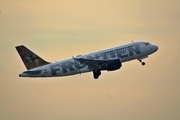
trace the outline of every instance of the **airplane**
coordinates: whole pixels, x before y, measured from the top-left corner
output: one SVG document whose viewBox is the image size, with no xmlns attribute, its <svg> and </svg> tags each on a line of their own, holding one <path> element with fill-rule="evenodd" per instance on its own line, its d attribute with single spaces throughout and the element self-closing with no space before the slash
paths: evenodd
<svg viewBox="0 0 180 120">
<path fill-rule="evenodd" d="M 56 77 L 67 76 L 84 73 L 89 72 L 93 72 L 93 75 L 94 79 L 98 79 L 101 74 L 101 71 L 114 71 L 119 69 L 122 67 L 122 63 L 137 59 L 144 67 L 145 63 L 141 60 L 147 58 L 148 58 L 149 55 L 157 51 L 159 47 L 148 42 L 136 42 L 132 41 L 132 43 L 130 43 L 110 48 L 103 50 L 98 51 L 87 54 L 82 55 L 78 55 L 74 57 L 56 62 L 48 62 L 44 60 L 36 54 L 34 53 L 23 45 L 17 46 L 15 47 L 21 58 L 24 64 L 27 69 L 28 70 L 23 72 L 18 76 L 21 77 Z"/>
</svg>

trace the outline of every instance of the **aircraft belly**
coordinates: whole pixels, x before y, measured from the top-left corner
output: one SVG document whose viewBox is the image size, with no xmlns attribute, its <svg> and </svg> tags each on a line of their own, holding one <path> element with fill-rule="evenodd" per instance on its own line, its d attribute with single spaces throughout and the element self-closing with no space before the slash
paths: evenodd
<svg viewBox="0 0 180 120">
<path fill-rule="evenodd" d="M 64 73 L 61 71 L 59 72 L 57 72 L 57 76 L 66 76 L 71 75 L 78 74 L 78 71 L 68 71 Z"/>
<path fill-rule="evenodd" d="M 136 55 L 126 57 L 121 59 L 122 62 L 126 62 L 137 59 L 141 56 L 143 55 L 141 54 L 134 54 Z"/>
<path fill-rule="evenodd" d="M 79 74 L 87 72 L 90 72 L 90 70 L 86 68 L 83 68 L 79 69 L 75 69 L 72 71 L 68 70 L 65 72 L 61 70 L 57 71 L 56 70 L 57 75 L 52 75 L 55 76 L 65 76 L 72 75 Z"/>
</svg>

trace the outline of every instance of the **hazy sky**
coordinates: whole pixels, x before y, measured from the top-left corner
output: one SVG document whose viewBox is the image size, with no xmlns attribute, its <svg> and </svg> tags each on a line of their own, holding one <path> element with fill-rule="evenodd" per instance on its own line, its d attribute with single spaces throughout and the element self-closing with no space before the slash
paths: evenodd
<svg viewBox="0 0 180 120">
<path fill-rule="evenodd" d="M 180 49 L 180 0 L 127 0 L 129 1 L 121 0 L 62 0 L 0 0 L 0 59 L 0 120 L 94 120 L 180 120 L 180 113 L 180 57 L 179 53 Z M 26 70 L 21 60 L 14 47 L 23 44 L 36 53 L 48 61 L 52 61 L 64 59 L 81 54 L 83 54 L 131 42 L 132 40 L 137 41 L 147 41 L 159 46 L 159 50 L 154 54 L 145 59 L 146 66 L 142 66 L 138 61 L 124 63 L 122 69 L 112 72 L 103 72 L 98 80 L 94 80 L 92 73 L 89 73 L 67 77 L 30 79 L 31 78 L 19 78 L 18 74 Z"/>
</svg>

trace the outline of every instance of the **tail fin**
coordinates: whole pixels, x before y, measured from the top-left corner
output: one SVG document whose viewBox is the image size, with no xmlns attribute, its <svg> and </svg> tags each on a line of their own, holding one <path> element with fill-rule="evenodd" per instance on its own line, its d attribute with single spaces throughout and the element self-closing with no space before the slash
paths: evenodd
<svg viewBox="0 0 180 120">
<path fill-rule="evenodd" d="M 20 56 L 23 62 L 27 69 L 27 70 L 41 66 L 48 64 L 50 63 L 48 62 L 47 62 L 34 53 L 24 46 L 22 45 L 18 46 L 16 46 L 16 49 Z"/>
</svg>

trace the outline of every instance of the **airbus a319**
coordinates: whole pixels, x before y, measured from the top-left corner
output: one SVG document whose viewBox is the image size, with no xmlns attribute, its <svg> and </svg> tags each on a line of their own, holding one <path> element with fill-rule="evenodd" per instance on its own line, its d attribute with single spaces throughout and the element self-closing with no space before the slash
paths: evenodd
<svg viewBox="0 0 180 120">
<path fill-rule="evenodd" d="M 122 67 L 122 63 L 137 59 L 144 67 L 145 63 L 141 60 L 145 58 L 146 58 L 151 54 L 157 51 L 159 47 L 148 42 L 133 42 L 128 44 L 118 46 L 103 50 L 87 54 L 81 55 L 67 59 L 56 62 L 48 62 L 44 60 L 36 54 L 34 53 L 23 45 L 17 46 L 16 45 L 16 50 L 17 50 L 24 64 L 27 69 L 28 70 L 23 72 L 18 76 L 21 77 L 52 77 L 67 76 L 84 73 L 89 72 L 93 72 L 93 75 L 94 79 L 99 79 L 97 78 L 101 75 L 101 71 L 112 71 L 120 69 Z"/>
</svg>

